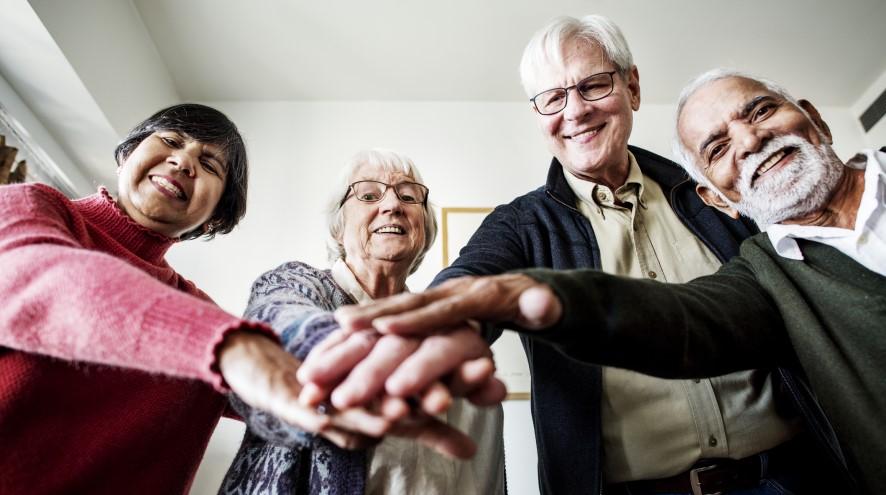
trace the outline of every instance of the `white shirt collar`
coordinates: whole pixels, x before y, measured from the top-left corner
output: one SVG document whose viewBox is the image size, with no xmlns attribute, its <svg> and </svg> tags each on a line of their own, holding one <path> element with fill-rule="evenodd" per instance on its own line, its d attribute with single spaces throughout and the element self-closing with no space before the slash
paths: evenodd
<svg viewBox="0 0 886 495">
<path fill-rule="evenodd" d="M 363 288 L 357 280 L 355 276 L 343 259 L 339 258 L 332 264 L 331 273 L 333 280 L 353 298 L 359 305 L 373 300 Z"/>
<path fill-rule="evenodd" d="M 331 270 L 331 274 L 334 281 L 343 289 L 359 304 L 364 304 L 372 301 L 373 299 L 363 288 L 345 261 L 341 257 L 333 263 Z M 405 287 L 403 292 L 409 292 L 409 288 Z"/>
<path fill-rule="evenodd" d="M 886 154 L 872 149 L 866 149 L 856 155 L 845 165 L 850 168 L 865 169 L 864 182 L 864 189 L 858 211 L 854 230 L 834 227 L 811 226 L 782 224 L 769 225 L 765 230 L 774 248 L 779 255 L 788 259 L 803 260 L 804 258 L 799 246 L 795 239 L 813 239 L 828 244 L 827 240 L 860 235 L 882 201 L 886 184 Z"/>
</svg>

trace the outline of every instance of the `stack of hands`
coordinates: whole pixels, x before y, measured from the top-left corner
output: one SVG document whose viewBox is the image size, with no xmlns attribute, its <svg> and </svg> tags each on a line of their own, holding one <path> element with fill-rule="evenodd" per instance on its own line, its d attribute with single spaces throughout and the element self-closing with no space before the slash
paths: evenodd
<svg viewBox="0 0 886 495">
<path fill-rule="evenodd" d="M 435 416 L 446 411 L 454 398 L 462 397 L 481 407 L 500 403 L 506 395 L 505 385 L 494 375 L 495 367 L 489 346 L 473 321 L 510 322 L 526 329 L 543 329 L 560 320 L 561 304 L 549 288 L 524 275 L 509 274 L 490 277 L 467 277 L 449 281 L 423 293 L 404 293 L 365 305 L 341 307 L 335 315 L 342 328 L 329 336 L 301 364 L 268 339 L 247 334 L 228 337 L 220 354 L 221 371 L 233 391 L 247 402 L 305 430 L 319 434 L 342 448 L 362 448 L 372 445 L 387 434 L 411 438 L 446 455 L 458 458 L 471 458 L 477 449 L 472 439 Z M 255 363 L 265 363 L 269 369 Z"/>
</svg>

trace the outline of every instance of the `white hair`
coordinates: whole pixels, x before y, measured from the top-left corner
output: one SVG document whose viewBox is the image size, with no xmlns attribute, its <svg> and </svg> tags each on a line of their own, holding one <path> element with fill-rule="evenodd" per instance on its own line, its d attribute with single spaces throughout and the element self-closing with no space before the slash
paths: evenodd
<svg viewBox="0 0 886 495">
<path fill-rule="evenodd" d="M 547 66 L 564 67 L 563 52 L 567 44 L 574 40 L 579 40 L 599 47 L 610 61 L 615 65 L 620 73 L 627 74 L 633 66 L 633 58 L 628 45 L 619 27 L 606 17 L 598 15 L 588 15 L 578 19 L 566 16 L 554 18 L 531 38 L 524 50 L 520 65 L 520 77 L 525 92 L 531 99 L 541 88 L 537 88 L 537 79 L 541 70 Z"/>
<path fill-rule="evenodd" d="M 330 262 L 346 258 L 346 253 L 340 239 L 344 225 L 343 200 L 347 195 L 351 177 L 358 168 L 365 166 L 382 169 L 387 172 L 400 172 L 418 183 L 423 184 L 423 180 L 419 171 L 410 158 L 393 151 L 377 148 L 360 151 L 349 159 L 340 173 L 337 181 L 338 187 L 333 188 L 335 192 L 330 198 L 327 209 L 327 222 L 329 234 L 327 241 L 327 247 L 328 257 Z M 435 240 L 438 228 L 435 211 L 431 203 L 427 200 L 423 208 L 425 237 L 425 244 L 411 266 L 409 273 L 415 272 Z"/>
<path fill-rule="evenodd" d="M 672 143 L 672 151 L 678 162 L 692 179 L 696 182 L 707 187 L 713 186 L 702 171 L 703 167 L 693 159 L 693 155 L 683 142 L 679 134 L 679 122 L 684 107 L 690 97 L 703 87 L 719 80 L 731 78 L 740 78 L 756 82 L 769 91 L 783 98 L 796 106 L 808 117 L 808 113 L 800 106 L 798 102 L 785 88 L 773 81 L 730 68 L 714 68 L 698 76 L 683 88 L 678 99 L 674 127 L 675 131 Z"/>
</svg>

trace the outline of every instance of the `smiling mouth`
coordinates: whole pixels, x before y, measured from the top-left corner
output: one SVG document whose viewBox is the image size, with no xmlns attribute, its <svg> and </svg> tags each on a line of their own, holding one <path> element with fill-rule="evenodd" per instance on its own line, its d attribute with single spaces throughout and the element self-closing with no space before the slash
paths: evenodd
<svg viewBox="0 0 886 495">
<path fill-rule="evenodd" d="M 794 154 L 797 150 L 797 148 L 793 146 L 789 146 L 779 150 L 771 155 L 757 168 L 752 177 L 751 181 L 752 185 L 758 178 L 766 173 L 781 162 L 785 158 Z"/>
<path fill-rule="evenodd" d="M 181 188 L 175 183 L 163 177 L 154 175 L 156 176 L 150 176 L 150 179 L 154 185 L 158 187 L 163 192 L 164 192 L 173 197 L 183 201 L 187 200 L 187 196 Z"/>
<path fill-rule="evenodd" d="M 565 139 L 575 140 L 579 142 L 587 142 L 593 138 L 604 128 L 606 124 L 605 123 L 598 126 L 589 128 L 571 135 L 564 135 Z"/>
<path fill-rule="evenodd" d="M 373 231 L 374 234 L 385 234 L 404 235 L 406 230 L 401 227 L 396 225 L 387 225 L 379 228 Z"/>
</svg>

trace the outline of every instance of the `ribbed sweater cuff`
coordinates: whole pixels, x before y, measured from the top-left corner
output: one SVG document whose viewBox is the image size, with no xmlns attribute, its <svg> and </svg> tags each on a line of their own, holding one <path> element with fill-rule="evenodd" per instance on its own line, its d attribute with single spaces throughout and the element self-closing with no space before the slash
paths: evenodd
<svg viewBox="0 0 886 495">
<path fill-rule="evenodd" d="M 264 324 L 242 320 L 227 313 L 211 303 L 195 300 L 193 305 L 187 308 L 187 314 L 182 314 L 181 305 L 165 304 L 164 298 L 153 303 L 144 314 L 141 326 L 139 351 L 143 353 L 155 353 L 154 359 L 163 364 L 156 369 L 165 369 L 170 375 L 201 379 L 221 392 L 227 392 L 228 388 L 219 370 L 218 355 L 219 348 L 228 334 L 235 331 L 249 331 L 264 335 L 278 343 L 279 339 L 271 329 Z"/>
</svg>

